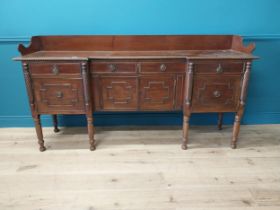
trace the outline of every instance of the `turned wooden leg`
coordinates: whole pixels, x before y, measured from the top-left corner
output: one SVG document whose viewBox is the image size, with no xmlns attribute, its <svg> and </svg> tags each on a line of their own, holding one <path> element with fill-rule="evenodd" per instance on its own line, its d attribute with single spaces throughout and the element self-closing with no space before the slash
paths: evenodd
<svg viewBox="0 0 280 210">
<path fill-rule="evenodd" d="M 222 130 L 223 120 L 223 113 L 218 113 L 218 129 L 221 130 Z"/>
<path fill-rule="evenodd" d="M 184 112 L 183 125 L 183 139 L 181 147 L 184 150 L 188 149 L 187 148 L 188 140 L 189 126 L 189 122 L 191 114 L 191 103 L 192 95 L 193 77 L 193 63 L 191 62 L 189 62 L 187 66 L 186 76 L 185 83 L 185 100 L 184 109 L 183 114 Z"/>
<path fill-rule="evenodd" d="M 46 150 L 46 146 L 45 148 L 44 143 L 42 129 L 41 124 L 40 115 L 35 115 L 33 118 L 35 125 L 36 132 L 38 140 L 39 148 L 41 152 L 45 151 Z"/>
<path fill-rule="evenodd" d="M 245 72 L 243 76 L 241 92 L 240 97 L 240 103 L 236 114 L 233 128 L 233 132 L 231 146 L 232 149 L 235 149 L 237 146 L 238 137 L 240 129 L 240 123 L 244 112 L 246 95 L 247 95 L 248 84 L 250 75 L 251 67 L 251 62 L 247 62 L 246 65 Z"/>
<path fill-rule="evenodd" d="M 184 150 L 188 149 L 187 148 L 188 140 L 189 124 L 190 116 L 186 115 L 184 115 L 183 122 L 183 139 L 181 147 Z"/>
<path fill-rule="evenodd" d="M 233 129 L 232 139 L 231 146 L 232 149 L 236 149 L 237 145 L 238 137 L 240 129 L 240 124 L 243 114 L 243 108 L 242 108 L 236 113 Z"/>
<path fill-rule="evenodd" d="M 52 115 L 54 130 L 55 134 L 56 133 L 60 131 L 58 128 L 58 122 L 57 115 Z"/>
<path fill-rule="evenodd" d="M 93 124 L 93 118 L 91 117 L 87 117 L 87 121 L 88 131 L 89 138 L 90 150 L 93 151 L 96 149 L 94 137 L 95 130 Z"/>
</svg>

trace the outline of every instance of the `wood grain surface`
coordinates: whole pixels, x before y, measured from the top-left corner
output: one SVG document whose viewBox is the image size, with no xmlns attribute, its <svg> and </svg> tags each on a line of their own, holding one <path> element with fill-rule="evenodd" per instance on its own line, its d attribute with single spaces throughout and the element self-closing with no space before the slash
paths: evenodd
<svg viewBox="0 0 280 210">
<path fill-rule="evenodd" d="M 41 153 L 33 148 L 36 147 L 34 128 L 0 128 L 0 209 L 27 210 L 55 210 L 59 209 L 76 210 L 181 210 L 185 209 L 202 210 L 207 209 L 214 210 L 278 210 L 280 205 L 280 125 L 270 125 L 242 126 L 238 150 L 233 150 L 228 147 L 228 140 L 231 135 L 231 127 L 225 126 L 223 130 L 219 131 L 212 127 L 192 127 L 190 131 L 189 150 L 181 150 L 178 146 L 181 140 L 181 127 L 121 127 L 97 128 L 95 137 L 99 148 L 93 153 L 88 150 L 88 137 L 86 128 L 62 128 L 60 133 L 53 133 L 53 128 L 44 128 L 47 152 Z"/>
</svg>

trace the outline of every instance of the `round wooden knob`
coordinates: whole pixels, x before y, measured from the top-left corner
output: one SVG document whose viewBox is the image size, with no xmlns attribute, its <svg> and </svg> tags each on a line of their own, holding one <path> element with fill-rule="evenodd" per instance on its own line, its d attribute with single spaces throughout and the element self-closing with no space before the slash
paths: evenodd
<svg viewBox="0 0 280 210">
<path fill-rule="evenodd" d="M 161 72 L 165 72 L 167 68 L 165 64 L 161 64 L 160 66 L 160 70 Z"/>
<path fill-rule="evenodd" d="M 56 93 L 56 97 L 60 99 L 61 98 L 63 98 L 63 93 L 60 91 L 59 91 Z"/>
<path fill-rule="evenodd" d="M 117 70 L 116 65 L 112 64 L 111 65 L 110 63 L 109 68 L 111 71 L 111 72 L 115 72 Z"/>
<path fill-rule="evenodd" d="M 213 92 L 214 97 L 216 97 L 217 98 L 221 96 L 221 95 L 220 91 L 217 91 L 217 90 Z"/>
<path fill-rule="evenodd" d="M 59 70 L 57 66 L 55 65 L 54 64 L 52 71 L 52 72 L 54 75 L 58 75 L 59 74 Z"/>
<path fill-rule="evenodd" d="M 217 73 L 222 73 L 223 72 L 223 68 L 222 68 L 221 64 L 219 64 L 216 70 Z"/>
</svg>

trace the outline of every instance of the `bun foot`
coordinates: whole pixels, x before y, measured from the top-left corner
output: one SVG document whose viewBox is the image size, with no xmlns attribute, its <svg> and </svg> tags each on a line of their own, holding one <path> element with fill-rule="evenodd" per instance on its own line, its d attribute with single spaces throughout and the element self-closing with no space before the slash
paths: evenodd
<svg viewBox="0 0 280 210">
<path fill-rule="evenodd" d="M 187 145 L 186 144 L 182 144 L 181 146 L 182 150 L 187 150 Z"/>
<path fill-rule="evenodd" d="M 39 150 L 42 152 L 44 152 L 46 149 L 46 147 L 44 146 L 40 146 Z"/>
<path fill-rule="evenodd" d="M 54 128 L 54 132 L 57 133 L 61 130 L 57 128 Z"/>
<path fill-rule="evenodd" d="M 92 151 L 96 150 L 96 146 L 95 145 L 91 145 L 93 146 L 90 146 L 90 151 Z"/>
<path fill-rule="evenodd" d="M 236 149 L 237 147 L 238 146 L 234 143 L 232 143 L 231 146 L 232 149 Z"/>
</svg>

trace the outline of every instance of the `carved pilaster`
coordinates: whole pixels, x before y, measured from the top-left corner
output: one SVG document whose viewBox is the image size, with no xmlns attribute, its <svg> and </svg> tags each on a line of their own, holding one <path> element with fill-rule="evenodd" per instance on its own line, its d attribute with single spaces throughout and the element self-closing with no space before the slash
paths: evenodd
<svg viewBox="0 0 280 210">
<path fill-rule="evenodd" d="M 35 104 L 33 92 L 32 81 L 31 76 L 29 70 L 29 66 L 28 64 L 24 62 L 22 65 L 23 66 L 23 70 L 26 86 L 28 96 L 29 100 L 30 107 L 31 109 L 32 115 L 34 115 L 36 110 L 35 108 Z"/>
<path fill-rule="evenodd" d="M 83 82 L 84 98 L 86 111 L 88 115 L 89 114 L 92 113 L 91 105 L 90 94 L 89 80 L 89 76 L 88 72 L 87 63 L 85 62 L 84 61 L 81 65 L 81 69 Z"/>
<path fill-rule="evenodd" d="M 251 62 L 247 62 L 246 64 L 245 71 L 243 77 L 241 90 L 240 99 L 240 105 L 244 106 L 245 104 L 247 93 L 248 88 L 249 80 L 251 69 Z"/>
<path fill-rule="evenodd" d="M 186 87 L 185 91 L 186 95 L 185 93 L 185 105 L 188 107 L 192 106 L 191 105 L 192 94 L 193 80 L 193 63 L 190 62 L 189 64 L 188 62 L 187 71 L 185 83 L 185 89 Z"/>
</svg>

